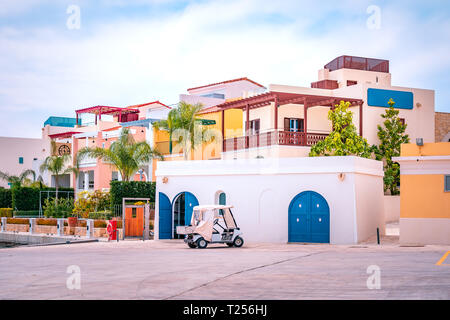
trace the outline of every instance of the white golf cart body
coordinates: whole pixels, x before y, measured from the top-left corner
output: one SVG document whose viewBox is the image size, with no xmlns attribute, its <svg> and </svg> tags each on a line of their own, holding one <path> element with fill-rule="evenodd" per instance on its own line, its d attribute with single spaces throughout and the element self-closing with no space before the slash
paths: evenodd
<svg viewBox="0 0 450 320">
<path fill-rule="evenodd" d="M 242 233 L 237 225 L 231 210 L 234 207 L 230 205 L 200 205 L 194 207 L 191 221 L 189 226 L 178 226 L 176 230 L 177 234 L 185 235 L 184 241 L 192 248 L 197 247 L 202 248 L 206 247 L 207 243 L 225 243 L 230 246 L 234 246 L 239 247 L 243 245 Z"/>
</svg>

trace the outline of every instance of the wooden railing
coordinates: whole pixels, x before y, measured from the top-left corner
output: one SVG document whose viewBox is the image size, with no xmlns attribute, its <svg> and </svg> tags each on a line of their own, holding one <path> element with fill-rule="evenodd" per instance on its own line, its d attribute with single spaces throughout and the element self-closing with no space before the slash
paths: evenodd
<svg viewBox="0 0 450 320">
<path fill-rule="evenodd" d="M 223 151 L 239 150 L 243 149 L 275 145 L 310 146 L 314 145 L 318 142 L 325 139 L 328 135 L 328 134 L 281 131 L 271 131 L 256 135 L 236 137 L 223 140 Z"/>
</svg>

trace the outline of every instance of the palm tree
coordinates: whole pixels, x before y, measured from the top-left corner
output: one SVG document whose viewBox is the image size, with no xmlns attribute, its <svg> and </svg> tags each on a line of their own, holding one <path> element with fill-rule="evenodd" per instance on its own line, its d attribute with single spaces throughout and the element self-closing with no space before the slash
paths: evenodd
<svg viewBox="0 0 450 320">
<path fill-rule="evenodd" d="M 176 108 L 173 109 L 169 112 L 167 120 L 160 120 L 152 125 L 157 129 L 161 129 L 167 131 L 169 134 L 170 151 L 172 154 L 172 147 L 173 137 L 183 150 L 184 158 L 187 159 L 189 152 L 202 142 L 202 139 L 200 139 L 195 135 L 204 132 L 200 127 L 201 123 L 196 117 L 203 107 L 200 103 L 192 105 L 185 102 L 181 101 Z"/>
<path fill-rule="evenodd" d="M 58 200 L 59 178 L 63 175 L 68 174 L 73 172 L 76 176 L 78 173 L 78 167 L 67 166 L 68 163 L 71 162 L 71 155 L 67 154 L 62 155 L 54 155 L 48 156 L 40 166 L 39 170 L 41 174 L 46 171 L 51 172 L 55 179 L 55 189 L 56 191 L 55 202 L 57 206 Z M 55 149 L 56 151 L 56 143 L 52 140 L 52 154 L 56 154 Z"/>
<path fill-rule="evenodd" d="M 118 140 L 114 141 L 108 149 L 97 147 L 85 147 L 78 151 L 77 156 L 77 161 L 81 161 L 85 157 L 98 158 L 116 167 L 120 173 L 123 181 L 129 181 L 138 170 L 143 166 L 149 163 L 150 160 L 156 158 L 163 160 L 162 155 L 151 147 L 146 141 L 138 142 L 135 141 L 130 133 L 128 128 L 124 128 L 119 136 Z"/>
<path fill-rule="evenodd" d="M 29 170 L 24 170 L 19 176 L 11 175 L 5 172 L 0 171 L 0 179 L 6 181 L 11 184 L 11 188 L 16 187 L 20 187 L 27 181 L 29 176 L 32 176 L 33 182 L 36 180 L 36 174 L 34 170 L 28 169 Z"/>
</svg>

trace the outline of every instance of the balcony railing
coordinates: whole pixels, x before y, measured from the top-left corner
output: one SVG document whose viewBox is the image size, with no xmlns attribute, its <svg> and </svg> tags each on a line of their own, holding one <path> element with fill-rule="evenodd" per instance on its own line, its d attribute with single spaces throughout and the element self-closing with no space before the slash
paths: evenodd
<svg viewBox="0 0 450 320">
<path fill-rule="evenodd" d="M 292 132 L 286 131 L 270 131 L 255 135 L 236 137 L 223 140 L 223 152 L 235 150 L 247 149 L 248 148 L 262 147 L 274 145 L 297 146 L 311 146 L 324 139 L 328 136 L 328 134 L 318 133 Z"/>
</svg>

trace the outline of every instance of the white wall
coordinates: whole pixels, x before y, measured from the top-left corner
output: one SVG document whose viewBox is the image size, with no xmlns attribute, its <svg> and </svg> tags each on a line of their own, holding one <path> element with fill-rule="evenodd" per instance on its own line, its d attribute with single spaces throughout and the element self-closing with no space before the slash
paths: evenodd
<svg viewBox="0 0 450 320">
<path fill-rule="evenodd" d="M 320 157 L 318 158 L 293 158 L 237 160 L 189 161 L 188 165 L 182 162 L 159 162 L 156 173 L 157 179 L 156 198 L 155 235 L 158 239 L 159 215 L 158 193 L 163 191 L 172 202 L 178 193 L 188 191 L 196 196 L 200 204 L 214 204 L 217 191 L 226 192 L 227 204 L 234 205 L 234 213 L 237 222 L 243 232 L 245 241 L 272 242 L 288 242 L 288 211 L 290 203 L 296 195 L 304 191 L 315 191 L 325 198 L 330 208 L 330 242 L 336 244 L 347 244 L 356 243 L 376 234 L 376 229 L 380 220 L 384 224 L 383 207 L 382 198 L 383 194 L 382 181 L 382 162 L 354 157 Z M 338 176 L 342 171 L 346 177 L 341 181 Z M 168 178 L 167 183 L 162 183 L 163 176 Z"/>
</svg>

